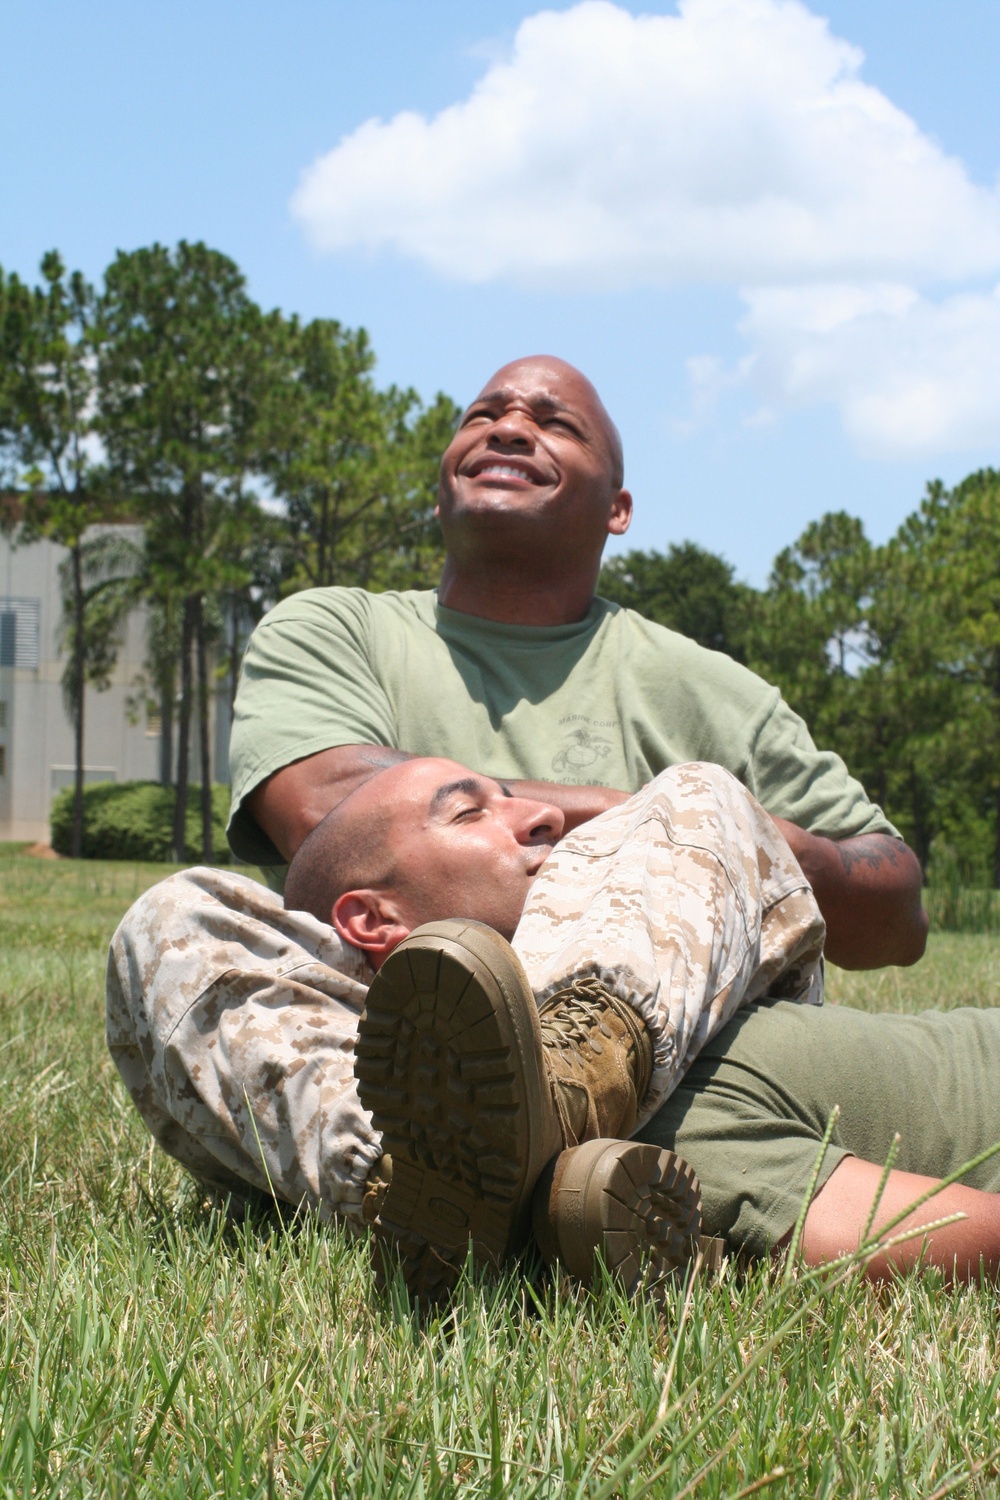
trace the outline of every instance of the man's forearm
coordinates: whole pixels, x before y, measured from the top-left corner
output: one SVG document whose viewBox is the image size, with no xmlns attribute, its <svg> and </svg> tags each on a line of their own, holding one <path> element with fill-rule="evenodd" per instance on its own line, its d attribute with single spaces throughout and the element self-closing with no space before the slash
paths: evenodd
<svg viewBox="0 0 1000 1500">
<path fill-rule="evenodd" d="M 406 752 L 374 745 L 352 745 L 335 747 L 295 762 L 277 771 L 250 794 L 247 804 L 253 817 L 286 860 L 290 860 L 309 832 L 339 803 L 372 775 L 412 756 Z M 627 793 L 603 787 L 566 785 L 544 781 L 513 781 L 504 783 L 518 795 L 552 803 L 563 812 L 567 832 L 626 799 Z"/>
<path fill-rule="evenodd" d="M 369 745 L 337 746 L 304 758 L 279 769 L 253 790 L 246 801 L 252 816 L 286 861 L 290 861 L 305 838 L 319 822 L 355 789 L 380 771 L 411 757 L 392 748 Z"/>
<path fill-rule="evenodd" d="M 839 841 L 812 834 L 780 818 L 775 819 L 811 885 L 828 927 L 825 955 L 834 963 L 849 970 L 913 964 L 922 956 L 926 945 L 927 917 L 921 906 L 922 873 L 916 856 L 901 840 L 884 834 L 866 834 Z"/>
<path fill-rule="evenodd" d="M 553 804 L 564 814 L 565 821 L 563 833 L 567 833 L 584 823 L 627 800 L 629 793 L 606 787 L 590 785 L 577 786 L 545 781 L 504 781 L 515 795 Z"/>
</svg>

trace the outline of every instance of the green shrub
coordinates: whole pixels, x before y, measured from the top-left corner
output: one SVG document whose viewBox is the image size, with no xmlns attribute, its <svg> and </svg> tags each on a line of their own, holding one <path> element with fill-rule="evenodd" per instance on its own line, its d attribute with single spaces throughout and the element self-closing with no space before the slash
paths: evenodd
<svg viewBox="0 0 1000 1500">
<path fill-rule="evenodd" d="M 119 783 L 105 782 L 88 785 L 84 788 L 83 858 L 164 861 L 172 858 L 172 827 L 177 789 L 152 782 L 137 781 Z M 73 788 L 60 790 L 53 802 L 50 817 L 52 847 L 61 854 L 70 854 L 73 813 Z M 212 787 L 213 821 L 213 862 L 224 863 L 231 857 L 224 832 L 229 803 L 229 787 L 217 784 Z M 201 857 L 200 786 L 190 786 L 188 795 L 185 858 L 196 863 Z"/>
</svg>

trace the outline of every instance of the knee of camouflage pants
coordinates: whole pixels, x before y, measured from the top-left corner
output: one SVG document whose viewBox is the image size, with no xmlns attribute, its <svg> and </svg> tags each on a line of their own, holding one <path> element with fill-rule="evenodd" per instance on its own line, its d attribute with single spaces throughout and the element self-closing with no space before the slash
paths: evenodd
<svg viewBox="0 0 1000 1500">
<path fill-rule="evenodd" d="M 661 1105 L 706 1040 L 720 1029 L 739 1006 L 770 993 L 818 1003 L 822 995 L 821 958 L 825 927 L 807 880 L 770 817 L 730 773 L 714 765 L 694 763 L 670 767 L 624 803 L 570 833 L 557 846 L 535 880 L 513 941 L 539 1002 L 581 977 L 596 977 L 639 1012 L 651 1034 L 654 1062 L 652 1079 L 640 1113 L 640 1125 Z"/>
<path fill-rule="evenodd" d="M 107 1041 L 113 1057 L 140 1114 L 160 1145 L 205 1183 L 224 1189 L 227 1184 L 248 1184 L 293 1205 L 305 1202 L 325 1217 L 340 1213 L 359 1223 L 367 1178 L 381 1155 L 380 1139 L 358 1098 L 353 1073 L 354 1041 L 372 970 L 363 954 L 342 943 L 334 931 L 306 914 L 284 911 L 279 897 L 245 875 L 197 867 L 172 876 L 143 894 L 126 915 L 111 942 L 107 976 Z"/>
</svg>

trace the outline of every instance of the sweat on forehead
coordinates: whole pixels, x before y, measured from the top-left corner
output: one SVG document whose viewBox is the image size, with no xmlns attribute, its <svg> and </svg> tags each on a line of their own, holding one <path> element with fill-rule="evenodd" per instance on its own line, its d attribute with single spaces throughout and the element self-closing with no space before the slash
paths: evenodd
<svg viewBox="0 0 1000 1500">
<path fill-rule="evenodd" d="M 618 430 L 591 381 L 578 369 L 557 356 L 537 355 L 517 359 L 500 368 L 486 383 L 476 399 L 483 400 L 492 396 L 531 389 L 540 401 L 551 395 L 554 405 L 561 406 L 569 401 L 589 409 L 604 436 L 611 465 L 613 484 L 620 489 L 624 479 L 622 442 Z"/>
</svg>

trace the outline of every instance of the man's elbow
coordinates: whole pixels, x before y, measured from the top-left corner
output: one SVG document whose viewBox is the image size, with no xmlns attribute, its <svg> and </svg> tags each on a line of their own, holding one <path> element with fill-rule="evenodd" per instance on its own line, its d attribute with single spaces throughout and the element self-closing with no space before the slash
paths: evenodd
<svg viewBox="0 0 1000 1500">
<path fill-rule="evenodd" d="M 906 859 L 904 886 L 898 894 L 897 915 L 893 926 L 897 955 L 889 962 L 902 967 L 912 966 L 922 958 L 926 950 L 929 925 L 929 917 L 922 904 L 923 875 L 920 863 L 913 850 L 904 844 Z"/>
<path fill-rule="evenodd" d="M 914 896 L 899 898 L 883 907 L 877 915 L 873 909 L 866 924 L 857 924 L 852 934 L 843 933 L 841 943 L 828 941 L 826 952 L 829 959 L 840 967 L 858 970 L 893 966 L 908 967 L 917 963 L 925 954 L 928 931 L 928 915 L 921 905 L 919 891 Z"/>
<path fill-rule="evenodd" d="M 909 912 L 909 919 L 899 922 L 896 932 L 897 955 L 888 961 L 896 966 L 907 967 L 916 964 L 923 956 L 926 950 L 929 925 L 928 915 L 917 898 L 916 910 Z"/>
<path fill-rule="evenodd" d="M 873 969 L 891 966 L 908 967 L 917 963 L 925 954 L 928 931 L 928 916 L 921 903 L 920 866 L 913 857 L 913 870 L 906 872 L 906 877 L 880 889 L 870 886 L 854 893 L 849 903 L 839 905 L 833 921 L 828 914 L 826 957 L 839 967 L 855 970 Z"/>
<path fill-rule="evenodd" d="M 921 929 L 915 924 L 904 929 L 898 926 L 875 934 L 856 934 L 840 941 L 828 932 L 824 953 L 827 960 L 842 969 L 854 971 L 874 970 L 889 967 L 908 967 L 918 963 L 926 949 L 926 928 Z"/>
</svg>

